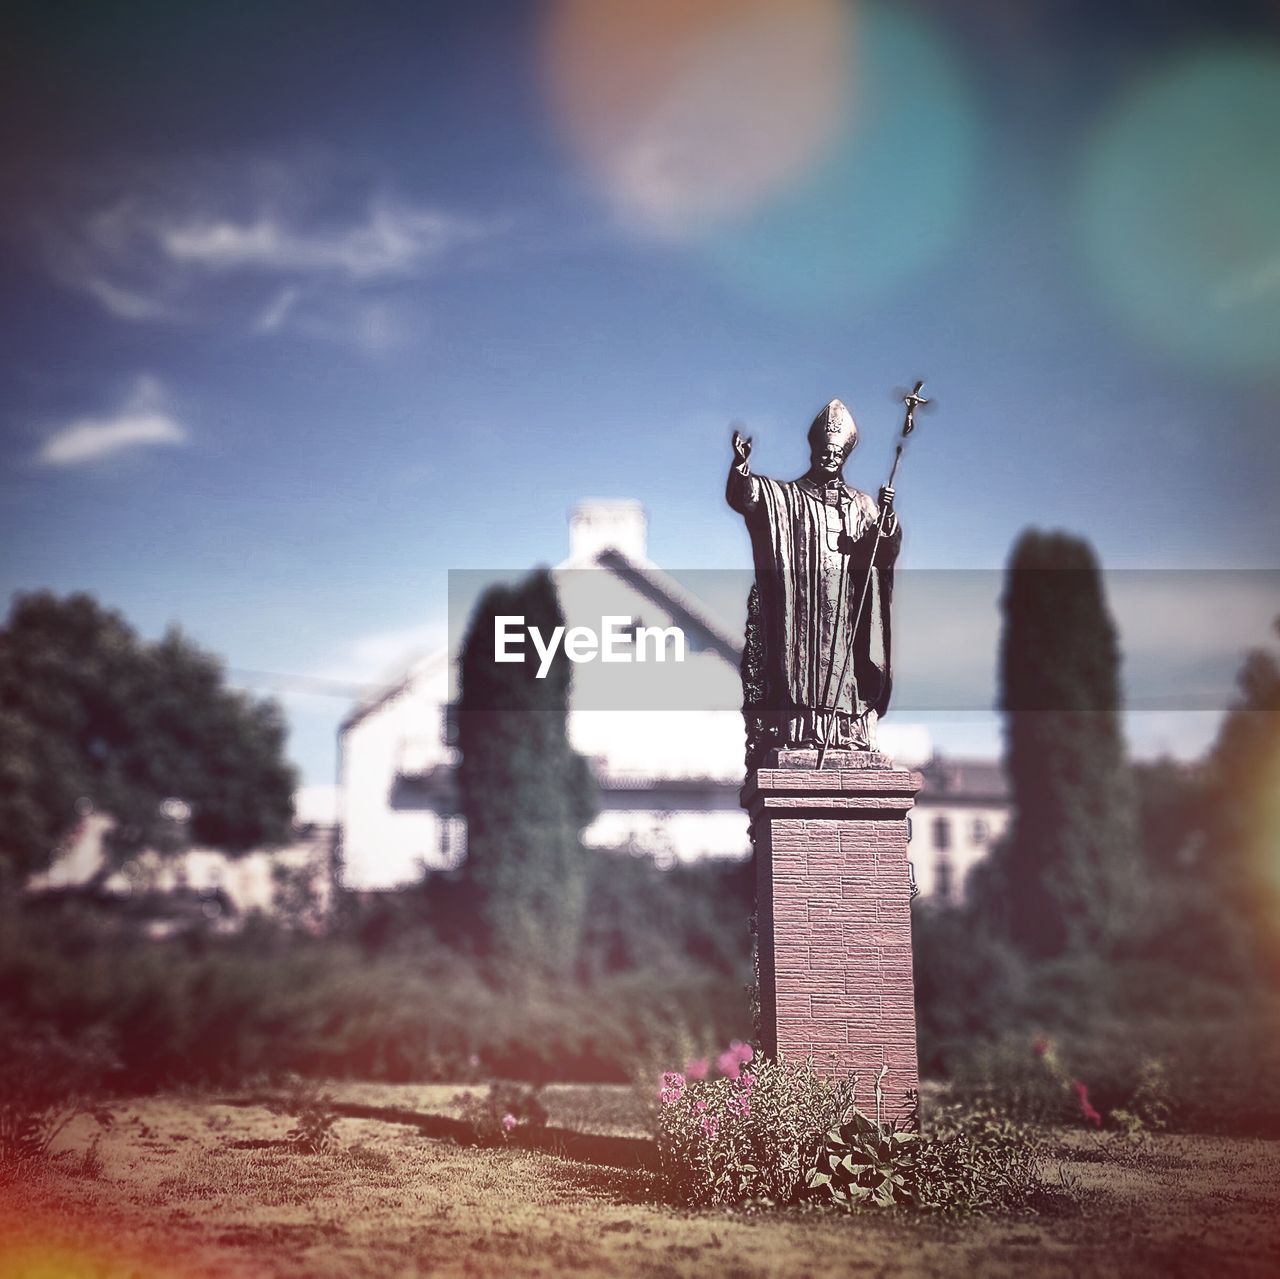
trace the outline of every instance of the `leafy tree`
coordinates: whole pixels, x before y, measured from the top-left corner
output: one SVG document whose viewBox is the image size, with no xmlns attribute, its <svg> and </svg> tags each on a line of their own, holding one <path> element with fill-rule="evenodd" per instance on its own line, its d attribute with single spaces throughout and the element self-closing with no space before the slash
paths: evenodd
<svg viewBox="0 0 1280 1279">
<path fill-rule="evenodd" d="M 1004 624 L 1000 656 L 1001 706 L 1006 716 L 1006 763 L 1012 786 L 1014 819 L 987 885 L 1003 895 L 1002 911 L 1011 940 L 1029 957 L 1040 958 L 1114 947 L 1132 925 L 1136 877 L 1133 799 L 1120 726 L 1120 658 L 1115 628 L 1107 610 L 1098 564 L 1088 543 L 1066 534 L 1027 530 L 1012 551 L 1002 603 Z"/>
<path fill-rule="evenodd" d="M 570 748 L 566 727 L 570 667 L 561 650 L 544 678 L 537 678 L 537 662 L 499 663 L 494 660 L 495 617 L 520 616 L 547 635 L 564 622 L 551 574 L 539 570 L 514 587 L 494 587 L 485 593 L 473 614 L 461 654 L 458 742 L 462 758 L 457 777 L 469 835 L 464 873 L 477 897 L 482 943 L 505 973 L 566 973 L 576 961 L 587 888 L 587 868 L 579 834 L 593 815 L 594 791 L 585 761 Z"/>
<path fill-rule="evenodd" d="M 189 833 L 197 841 L 234 854 L 288 838 L 296 776 L 284 757 L 285 728 L 278 706 L 226 688 L 221 663 L 173 629 L 156 643 L 143 642 L 122 616 L 81 593 L 62 598 L 42 592 L 17 596 L 0 635 L 0 864 L 20 876 L 47 867 L 59 841 L 74 829 L 82 800 L 115 819 L 108 839 L 109 865 L 145 847 L 163 848 L 172 838 L 173 822 L 160 811 L 165 799 L 178 799 L 190 807 Z"/>
</svg>

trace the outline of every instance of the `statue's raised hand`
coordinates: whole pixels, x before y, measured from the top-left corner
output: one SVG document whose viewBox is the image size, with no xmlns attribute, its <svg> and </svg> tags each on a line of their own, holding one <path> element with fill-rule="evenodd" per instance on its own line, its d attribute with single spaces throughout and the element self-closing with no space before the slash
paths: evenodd
<svg viewBox="0 0 1280 1279">
<path fill-rule="evenodd" d="M 732 436 L 732 443 L 733 449 L 739 463 L 746 463 L 750 455 L 752 447 L 752 439 L 748 437 L 744 438 L 739 431 L 735 429 Z"/>
</svg>

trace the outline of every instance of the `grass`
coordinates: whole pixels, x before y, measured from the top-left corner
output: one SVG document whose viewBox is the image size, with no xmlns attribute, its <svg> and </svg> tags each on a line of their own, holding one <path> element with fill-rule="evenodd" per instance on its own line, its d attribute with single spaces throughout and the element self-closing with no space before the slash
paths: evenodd
<svg viewBox="0 0 1280 1279">
<path fill-rule="evenodd" d="M 240 1276 L 539 1276 L 760 1276 L 853 1274 L 1096 1275 L 1280 1274 L 1280 1142 L 1203 1137 L 1156 1137 L 1144 1149 L 1115 1158 L 1083 1136 L 1065 1137 L 1053 1174 L 1061 1168 L 1078 1191 L 1060 1215 L 1036 1218 L 951 1220 L 810 1211 L 689 1213 L 664 1203 L 652 1172 L 535 1149 L 476 1150 L 426 1136 L 414 1116 L 447 1114 L 455 1088 L 338 1085 L 341 1107 L 363 1114 L 337 1121 L 338 1150 L 320 1155 L 298 1155 L 281 1143 L 291 1121 L 250 1100 L 168 1095 L 123 1105 L 115 1129 L 99 1138 L 96 1159 L 84 1157 L 95 1134 L 76 1125 L 60 1142 L 61 1154 L 31 1175 L 0 1187 L 0 1273 L 8 1279 Z M 562 1132 L 636 1141 L 643 1135 L 645 1104 L 626 1088 L 558 1088 L 546 1094 L 552 1125 Z"/>
</svg>

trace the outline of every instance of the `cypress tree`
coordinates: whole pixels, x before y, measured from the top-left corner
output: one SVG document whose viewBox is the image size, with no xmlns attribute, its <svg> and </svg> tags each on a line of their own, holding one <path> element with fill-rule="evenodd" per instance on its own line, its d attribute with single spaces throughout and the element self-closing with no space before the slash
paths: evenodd
<svg viewBox="0 0 1280 1279">
<path fill-rule="evenodd" d="M 503 975 L 564 975 L 576 960 L 586 894 L 587 868 L 579 833 L 593 815 L 593 787 L 585 761 L 571 749 L 566 731 L 570 668 L 561 648 L 544 679 L 537 678 L 538 663 L 532 651 L 527 662 L 499 663 L 494 660 L 495 617 L 519 615 L 546 635 L 565 623 L 551 574 L 540 570 L 513 587 L 493 587 L 485 593 L 473 613 L 461 653 L 458 728 L 460 796 L 469 834 L 463 874 L 476 899 L 481 944 Z"/>
<path fill-rule="evenodd" d="M 1027 530 L 1015 545 L 1006 576 L 1000 665 L 1001 707 L 1006 717 L 1006 764 L 1012 788 L 1014 815 L 998 866 L 988 880 L 1004 896 L 1002 914 L 1013 942 L 1033 959 L 1112 948 L 1133 921 L 1136 875 L 1134 808 L 1120 722 L 1120 657 L 1116 631 L 1106 605 L 1098 563 L 1088 543 L 1064 533 Z"/>
</svg>

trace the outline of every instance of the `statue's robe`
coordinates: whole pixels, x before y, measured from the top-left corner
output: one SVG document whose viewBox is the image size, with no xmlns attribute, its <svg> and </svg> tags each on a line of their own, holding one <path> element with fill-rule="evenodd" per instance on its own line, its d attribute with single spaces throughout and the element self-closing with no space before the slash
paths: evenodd
<svg viewBox="0 0 1280 1279">
<path fill-rule="evenodd" d="M 727 495 L 730 505 L 744 515 L 751 535 L 764 641 L 765 703 L 761 709 L 769 746 L 812 747 L 822 743 L 832 714 L 831 747 L 863 750 L 874 747 L 874 721 L 887 710 L 892 686 L 890 610 L 894 564 L 902 538 L 897 516 L 890 514 L 875 554 L 875 565 L 842 689 L 837 689 L 872 552 L 880 512 L 873 498 L 836 480 L 823 483 L 808 477 L 785 483 L 751 475 L 744 463 L 730 471 Z"/>
</svg>

